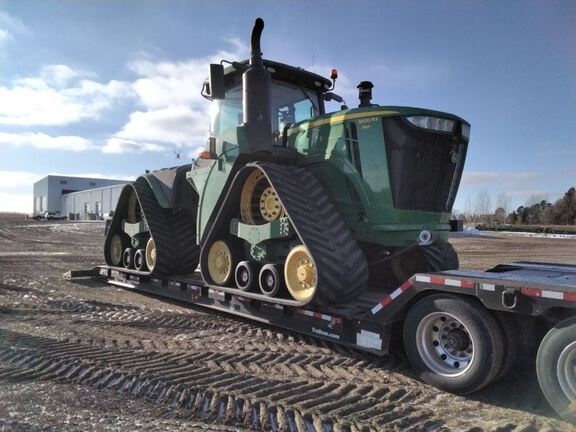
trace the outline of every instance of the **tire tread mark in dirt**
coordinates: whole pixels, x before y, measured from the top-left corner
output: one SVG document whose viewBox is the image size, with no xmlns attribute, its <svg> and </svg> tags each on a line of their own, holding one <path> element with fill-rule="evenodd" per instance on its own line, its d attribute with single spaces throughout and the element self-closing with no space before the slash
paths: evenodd
<svg viewBox="0 0 576 432">
<path fill-rule="evenodd" d="M 198 363 L 198 356 L 191 353 L 153 355 L 145 359 L 137 358 L 134 351 L 105 349 L 88 346 L 79 346 L 74 342 L 58 342 L 53 340 L 0 329 L 0 342 L 9 346 L 0 351 L 1 380 L 16 381 L 35 379 L 85 384 L 104 389 L 110 389 L 162 403 L 169 403 L 182 408 L 185 404 L 185 400 L 193 393 L 197 413 L 219 417 L 222 409 L 232 409 L 234 400 L 240 397 L 251 408 L 243 423 L 257 423 L 262 426 L 290 422 L 288 418 L 279 419 L 277 414 L 291 412 L 294 419 L 301 418 L 304 429 L 298 426 L 295 430 L 316 430 L 312 424 L 321 425 L 328 420 L 318 416 L 313 409 L 325 401 L 328 394 L 339 398 L 350 391 L 365 394 L 369 393 L 370 387 L 347 383 L 328 382 L 303 379 L 292 381 L 282 376 L 254 376 L 236 372 L 232 361 L 234 356 L 215 353 L 204 358 Z M 281 356 L 261 353 L 256 353 L 247 357 L 243 354 L 240 363 L 250 366 L 257 364 L 270 364 Z M 290 357 L 286 355 L 280 357 L 287 361 L 303 362 L 306 356 L 298 355 Z M 333 422 L 337 423 L 339 419 L 333 417 L 334 412 L 326 411 Z M 379 400 L 368 398 L 376 409 L 379 405 Z M 365 427 L 372 423 L 367 410 Z M 422 414 L 422 418 L 428 421 L 430 416 Z M 220 361 L 228 366 L 221 368 Z M 311 421 L 313 414 L 318 420 Z M 323 366 L 330 362 L 322 361 Z"/>
</svg>

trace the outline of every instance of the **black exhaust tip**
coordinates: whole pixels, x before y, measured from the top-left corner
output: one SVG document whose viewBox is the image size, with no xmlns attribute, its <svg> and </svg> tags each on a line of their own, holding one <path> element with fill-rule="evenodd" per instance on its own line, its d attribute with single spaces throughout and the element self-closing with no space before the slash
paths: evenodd
<svg viewBox="0 0 576 432">
<path fill-rule="evenodd" d="M 251 53 L 250 64 L 257 64 L 262 63 L 262 55 L 260 42 L 262 33 L 264 28 L 264 22 L 262 18 L 256 18 L 254 26 L 252 31 L 251 40 Z"/>
</svg>

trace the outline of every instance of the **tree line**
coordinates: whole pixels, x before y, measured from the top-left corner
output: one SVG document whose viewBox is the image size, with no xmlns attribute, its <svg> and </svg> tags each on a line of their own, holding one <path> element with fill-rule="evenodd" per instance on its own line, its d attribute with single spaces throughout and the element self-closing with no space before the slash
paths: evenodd
<svg viewBox="0 0 576 432">
<path fill-rule="evenodd" d="M 522 225 L 576 225 L 576 187 L 570 187 L 564 196 L 553 203 L 547 201 L 547 199 L 539 199 L 535 197 L 531 201 L 531 203 L 524 206 L 520 206 L 514 210 L 511 209 L 511 199 L 504 194 L 500 194 L 497 199 L 496 211 L 492 212 L 492 206 L 490 197 L 487 192 L 482 192 L 477 196 L 473 210 L 470 200 L 467 205 L 468 209 L 464 212 L 455 214 L 458 219 L 463 219 L 465 223 L 499 224 Z"/>
</svg>

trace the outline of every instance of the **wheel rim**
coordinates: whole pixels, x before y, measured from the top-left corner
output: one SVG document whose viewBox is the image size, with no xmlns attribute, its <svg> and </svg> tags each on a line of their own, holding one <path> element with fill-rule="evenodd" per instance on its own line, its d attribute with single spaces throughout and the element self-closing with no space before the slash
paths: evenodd
<svg viewBox="0 0 576 432">
<path fill-rule="evenodd" d="M 275 191 L 269 183 L 261 170 L 254 170 L 248 177 L 245 182 L 241 193 L 240 208 L 242 222 L 251 225 L 266 223 L 271 222 L 285 215 L 284 209 Z"/>
<path fill-rule="evenodd" d="M 139 249 L 135 252 L 134 257 L 134 265 L 137 270 L 143 270 L 144 267 L 145 257 L 144 258 L 145 253 L 143 250 Z"/>
<path fill-rule="evenodd" d="M 223 285 L 227 283 L 230 277 L 232 268 L 232 257 L 230 249 L 224 241 L 218 240 L 210 247 L 208 255 L 208 270 L 210 277 L 215 284 L 219 285 Z"/>
<path fill-rule="evenodd" d="M 567 346 L 560 355 L 557 365 L 557 374 L 560 386 L 567 398 L 571 401 L 576 401 L 576 341 Z"/>
<path fill-rule="evenodd" d="M 280 276 L 278 271 L 276 265 L 272 264 L 266 264 L 261 270 L 259 276 L 259 285 L 260 289 L 264 295 L 272 297 L 276 296 L 278 294 L 280 287 Z"/>
<path fill-rule="evenodd" d="M 123 253 L 123 256 L 122 261 L 125 268 L 132 268 L 134 263 L 134 256 L 133 252 L 131 248 L 126 248 Z"/>
<path fill-rule="evenodd" d="M 153 271 L 154 268 L 156 263 L 157 253 L 156 247 L 153 238 L 151 237 L 148 241 L 146 246 L 145 255 L 146 264 L 149 270 Z"/>
<path fill-rule="evenodd" d="M 112 238 L 110 242 L 110 258 L 112 265 L 117 266 L 122 262 L 123 253 L 124 251 L 122 239 L 119 234 L 115 234 Z"/>
<path fill-rule="evenodd" d="M 285 262 L 284 273 L 286 285 L 291 295 L 298 301 L 307 301 L 311 299 L 316 291 L 317 283 L 317 273 L 315 264 L 306 247 L 301 245 L 292 249 Z"/>
<path fill-rule="evenodd" d="M 239 263 L 236 267 L 235 274 L 235 278 L 236 284 L 239 289 L 243 291 L 248 291 L 251 289 L 253 282 L 253 272 L 250 262 L 244 261 Z"/>
<path fill-rule="evenodd" d="M 268 186 L 262 193 L 260 199 L 260 214 L 267 222 L 271 222 L 278 219 L 283 212 L 283 208 L 276 193 L 272 187 Z"/>
<path fill-rule="evenodd" d="M 463 374 L 471 367 L 474 359 L 474 343 L 469 331 L 463 323 L 451 314 L 443 312 L 435 312 L 424 317 L 419 324 L 416 333 L 416 343 L 421 358 L 428 368 L 439 375 L 453 377 Z"/>
</svg>

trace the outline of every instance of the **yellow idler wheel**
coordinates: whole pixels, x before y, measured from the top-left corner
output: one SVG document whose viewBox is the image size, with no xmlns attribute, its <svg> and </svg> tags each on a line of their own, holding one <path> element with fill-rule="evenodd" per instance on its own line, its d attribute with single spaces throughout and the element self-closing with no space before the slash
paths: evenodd
<svg viewBox="0 0 576 432">
<path fill-rule="evenodd" d="M 216 285 L 224 285 L 228 283 L 233 273 L 233 260 L 231 251 L 228 245 L 223 240 L 215 241 L 210 248 L 208 254 L 207 263 L 209 276 Z"/>
<path fill-rule="evenodd" d="M 152 237 L 150 237 L 146 245 L 145 253 L 145 257 L 146 265 L 148 268 L 151 273 L 154 269 L 156 262 L 157 251 L 156 248 L 155 243 Z"/>
<path fill-rule="evenodd" d="M 110 241 L 109 250 L 110 261 L 113 266 L 118 266 L 122 264 L 122 261 L 124 249 L 124 243 L 121 235 L 117 234 L 112 237 Z"/>
<path fill-rule="evenodd" d="M 288 255 L 285 262 L 284 271 L 285 282 L 288 290 L 294 299 L 303 302 L 309 301 L 313 296 L 316 290 L 318 278 L 315 264 L 309 252 L 305 246 L 300 245 L 293 248 Z"/>
<path fill-rule="evenodd" d="M 262 171 L 255 169 L 247 178 L 243 186 L 240 199 L 240 207 L 241 219 L 243 223 L 251 225 L 261 224 L 274 221 L 280 217 L 284 217 L 285 212 L 275 191 L 269 183 Z"/>
</svg>

